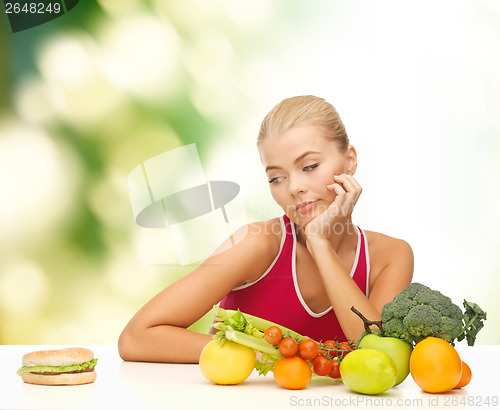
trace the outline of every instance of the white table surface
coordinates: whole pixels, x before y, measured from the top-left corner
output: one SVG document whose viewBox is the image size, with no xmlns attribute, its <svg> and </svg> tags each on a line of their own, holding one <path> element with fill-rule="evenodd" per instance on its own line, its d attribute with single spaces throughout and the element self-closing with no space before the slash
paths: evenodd
<svg viewBox="0 0 500 410">
<path fill-rule="evenodd" d="M 21 364 L 22 355 L 31 351 L 67 347 L 63 346 L 30 346 L 8 345 L 0 346 L 0 409 L 99 409 L 104 408 L 123 409 L 219 409 L 241 410 L 291 409 L 366 408 L 403 407 L 419 409 L 454 408 L 500 408 L 498 402 L 500 398 L 498 374 L 500 361 L 500 346 L 463 346 L 459 344 L 457 350 L 462 358 L 472 369 L 473 379 L 467 387 L 441 394 L 427 394 L 416 385 L 410 375 L 401 385 L 377 396 L 367 396 L 352 392 L 339 381 L 315 377 L 305 389 L 296 391 L 282 388 L 276 384 L 271 373 L 266 376 L 259 376 L 255 371 L 243 384 L 232 386 L 215 385 L 203 378 L 198 365 L 124 362 L 118 355 L 117 347 L 104 345 L 88 346 L 99 360 L 96 368 L 97 380 L 91 384 L 76 386 L 42 386 L 26 384 L 16 373 Z"/>
</svg>

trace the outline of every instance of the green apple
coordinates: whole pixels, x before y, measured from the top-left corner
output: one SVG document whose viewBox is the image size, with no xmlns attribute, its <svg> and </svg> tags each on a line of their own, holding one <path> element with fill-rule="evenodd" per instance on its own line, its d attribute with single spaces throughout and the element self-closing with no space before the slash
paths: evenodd
<svg viewBox="0 0 500 410">
<path fill-rule="evenodd" d="M 398 385 L 405 380 L 409 373 L 409 362 L 411 353 L 413 349 L 412 345 L 409 343 L 400 339 L 392 337 L 384 337 L 374 334 L 365 335 L 359 344 L 359 349 L 373 349 L 380 350 L 391 356 L 397 367 L 398 372 L 395 385 Z"/>
<path fill-rule="evenodd" d="M 394 386 L 397 376 L 397 368 L 393 359 L 387 354 L 380 350 L 366 348 L 353 351 L 346 355 L 343 359 L 340 365 L 340 373 L 343 383 L 350 389 L 356 392 L 366 394 L 379 394 L 389 389 Z"/>
</svg>

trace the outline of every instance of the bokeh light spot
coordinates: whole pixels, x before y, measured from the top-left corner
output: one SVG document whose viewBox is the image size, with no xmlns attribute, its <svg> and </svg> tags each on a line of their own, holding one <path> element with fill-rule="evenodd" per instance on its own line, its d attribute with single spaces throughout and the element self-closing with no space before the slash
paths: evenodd
<svg viewBox="0 0 500 410">
<path fill-rule="evenodd" d="M 2 190 L 2 199 L 0 203 L 0 241 L 8 245 L 13 245 L 27 239 L 27 237 L 37 238 L 45 234 L 54 227 L 54 223 L 62 218 L 73 200 L 73 194 L 78 178 L 74 164 L 70 164 L 70 155 L 52 141 L 43 131 L 12 122 L 5 122 L 0 125 L 0 184 Z"/>
<path fill-rule="evenodd" d="M 19 261 L 9 261 L 8 267 L 0 269 L 0 306 L 8 312 L 15 315 L 26 314 L 36 314 L 37 310 L 47 298 L 48 294 L 48 286 L 46 274 L 40 267 L 29 261 L 25 260 Z"/>
</svg>

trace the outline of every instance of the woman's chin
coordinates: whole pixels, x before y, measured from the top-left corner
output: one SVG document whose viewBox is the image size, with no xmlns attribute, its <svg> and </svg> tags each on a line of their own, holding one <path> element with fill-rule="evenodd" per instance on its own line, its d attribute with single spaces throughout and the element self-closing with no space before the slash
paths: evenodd
<svg viewBox="0 0 500 410">
<path fill-rule="evenodd" d="M 289 218 L 297 225 L 302 228 L 305 228 L 310 222 L 316 218 L 321 214 L 327 210 L 327 208 L 323 206 L 316 206 L 308 211 L 303 213 L 295 211 Z"/>
<path fill-rule="evenodd" d="M 315 215 L 310 214 L 308 215 L 295 215 L 289 216 L 290 220 L 301 229 L 303 229 L 317 216 Z"/>
</svg>

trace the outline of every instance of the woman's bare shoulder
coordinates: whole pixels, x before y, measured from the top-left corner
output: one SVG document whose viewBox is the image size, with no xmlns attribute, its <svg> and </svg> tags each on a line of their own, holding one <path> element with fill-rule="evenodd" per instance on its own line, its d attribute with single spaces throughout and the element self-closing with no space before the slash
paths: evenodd
<svg viewBox="0 0 500 410">
<path fill-rule="evenodd" d="M 274 218 L 265 221 L 253 222 L 248 225 L 248 234 L 252 236 L 253 238 L 252 242 L 258 243 L 261 250 L 266 250 L 271 256 L 276 255 L 279 249 L 282 237 L 282 227 L 280 218 Z"/>
<path fill-rule="evenodd" d="M 282 234 L 280 218 L 274 218 L 269 220 L 263 221 L 252 222 L 242 226 L 227 239 L 226 243 L 239 247 L 244 247 L 251 252 L 256 251 L 258 252 L 269 247 L 280 243 Z"/>
<path fill-rule="evenodd" d="M 407 260 L 413 262 L 413 252 L 409 243 L 402 239 L 393 237 L 377 232 L 364 230 L 367 239 L 371 265 L 380 271 L 392 261 L 397 260 Z"/>
<path fill-rule="evenodd" d="M 399 246 L 403 248 L 406 247 L 410 247 L 409 243 L 404 240 L 399 238 L 392 237 L 388 235 L 381 233 L 372 231 L 364 230 L 365 233 L 368 240 L 368 245 L 372 244 L 376 246 L 386 247 Z"/>
<path fill-rule="evenodd" d="M 244 227 L 244 240 L 247 246 L 254 248 L 255 262 L 255 274 L 247 280 L 252 281 L 258 279 L 271 264 L 277 255 L 281 246 L 282 234 L 282 228 L 280 218 L 274 218 L 269 220 L 250 223 Z"/>
<path fill-rule="evenodd" d="M 389 301 L 411 281 L 413 276 L 414 262 L 413 252 L 411 246 L 404 240 L 396 238 L 383 234 L 377 232 L 365 231 L 368 243 L 370 262 L 370 277 L 369 281 L 370 293 L 370 299 L 380 310 L 383 305 Z"/>
<path fill-rule="evenodd" d="M 259 240 L 263 240 L 271 242 L 281 241 L 282 234 L 282 230 L 281 219 L 277 217 L 268 220 L 249 223 L 247 226 L 250 232 L 258 236 Z"/>
</svg>

